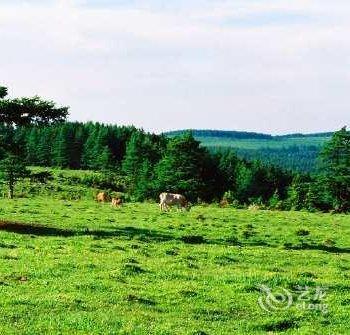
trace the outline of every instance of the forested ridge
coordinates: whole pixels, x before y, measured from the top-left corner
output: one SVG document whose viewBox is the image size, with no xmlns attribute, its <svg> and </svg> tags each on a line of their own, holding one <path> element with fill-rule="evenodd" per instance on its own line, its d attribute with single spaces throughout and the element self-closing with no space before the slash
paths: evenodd
<svg viewBox="0 0 350 335">
<path fill-rule="evenodd" d="M 323 146 L 309 145 L 302 146 L 294 145 L 286 147 L 278 148 L 268 148 L 268 147 L 257 149 L 249 149 L 235 148 L 231 149 L 237 154 L 237 156 L 251 161 L 255 160 L 259 160 L 268 165 L 275 165 L 287 170 L 302 173 L 316 173 L 319 166 L 318 158 Z M 218 147 L 209 149 L 219 151 L 223 148 Z"/>
<path fill-rule="evenodd" d="M 329 132 L 311 133 L 307 134 L 299 133 L 280 135 L 274 135 L 255 132 L 237 131 L 225 130 L 203 129 L 188 129 L 184 130 L 176 130 L 163 133 L 168 136 L 177 136 L 182 135 L 187 132 L 191 132 L 194 137 L 217 137 L 237 139 L 274 139 L 295 138 L 299 138 L 328 137 L 332 136 L 333 132 Z"/>
<path fill-rule="evenodd" d="M 182 135 L 187 132 L 191 132 L 192 133 L 194 137 L 220 137 L 224 138 L 245 139 L 273 139 L 272 135 L 265 134 L 253 132 L 234 131 L 214 130 L 205 130 L 189 129 L 187 130 L 178 130 L 166 132 L 165 135 L 170 136 L 177 136 Z"/>
<path fill-rule="evenodd" d="M 317 159 L 323 146 L 331 137 L 333 133 L 329 132 L 319 133 L 303 134 L 299 133 L 282 135 L 273 135 L 250 132 L 229 131 L 215 130 L 196 130 L 190 130 L 194 137 L 212 152 L 230 149 L 234 151 L 239 157 L 249 160 L 260 160 L 266 164 L 279 166 L 284 169 L 304 173 L 316 173 L 318 168 L 318 163 Z M 164 133 L 170 137 L 177 136 L 186 133 L 186 129 Z"/>
</svg>

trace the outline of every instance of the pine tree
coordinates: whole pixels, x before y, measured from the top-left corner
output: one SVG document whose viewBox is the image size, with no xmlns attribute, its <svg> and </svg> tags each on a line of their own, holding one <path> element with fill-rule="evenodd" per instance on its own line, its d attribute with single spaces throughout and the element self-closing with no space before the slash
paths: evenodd
<svg viewBox="0 0 350 335">
<path fill-rule="evenodd" d="M 323 184 L 325 188 L 332 198 L 333 202 L 333 207 L 338 211 L 347 212 L 345 211 L 350 211 L 350 132 L 344 127 L 340 131 L 335 132 L 330 142 L 326 144 L 321 154 L 322 168 L 322 174 L 319 178 L 319 182 Z"/>
<path fill-rule="evenodd" d="M 97 137 L 99 129 L 98 125 L 89 124 L 88 127 L 88 134 L 87 139 L 83 147 L 82 160 L 82 167 L 85 169 L 95 169 L 96 164 L 95 163 L 96 158 L 94 148 L 95 150 L 96 145 Z"/>
<path fill-rule="evenodd" d="M 139 171 L 138 176 L 136 183 L 134 193 L 133 193 L 135 201 L 145 201 L 145 200 L 154 198 L 155 196 L 154 192 L 153 167 L 149 160 L 145 159 L 142 163 L 142 164 Z"/>
<path fill-rule="evenodd" d="M 102 150 L 102 151 L 98 157 L 96 163 L 96 167 L 101 170 L 112 170 L 113 168 L 114 167 L 112 154 L 108 146 L 105 146 Z"/>
<path fill-rule="evenodd" d="M 283 209 L 282 208 L 282 202 L 279 195 L 278 191 L 276 190 L 270 199 L 268 204 L 270 209 L 277 210 Z"/>
<path fill-rule="evenodd" d="M 72 169 L 80 169 L 82 166 L 82 159 L 84 143 L 86 140 L 86 135 L 84 129 L 84 127 L 80 124 L 72 124 L 71 126 L 73 135 L 73 139 L 71 144 L 70 147 L 71 147 L 70 152 L 70 164 L 69 164 Z"/>
<path fill-rule="evenodd" d="M 132 135 L 126 146 L 126 153 L 122 165 L 122 170 L 125 174 L 129 176 L 133 176 L 137 175 L 139 169 L 142 163 L 143 159 L 142 145 L 144 140 L 144 135 L 138 132 L 132 133 Z"/>
<path fill-rule="evenodd" d="M 32 165 L 36 165 L 39 163 L 38 160 L 38 153 L 39 135 L 38 137 L 39 129 L 36 127 L 32 127 L 27 135 L 26 140 L 26 160 L 28 164 Z"/>
<path fill-rule="evenodd" d="M 302 179 L 302 178 L 299 174 L 294 177 L 294 178 L 291 184 L 288 189 L 288 193 L 287 202 L 289 209 L 296 210 L 301 210 L 302 208 L 306 208 L 306 200 L 307 194 L 309 190 L 309 183 Z"/>
<path fill-rule="evenodd" d="M 193 138 L 192 134 L 189 133 L 181 137 L 177 137 L 170 140 L 167 146 L 164 157 L 160 161 L 155 168 L 155 184 L 157 192 L 164 192 L 183 193 L 189 200 L 194 201 L 205 196 L 205 182 L 203 176 L 206 164 L 205 163 L 206 149 L 200 147 L 200 143 Z"/>
<path fill-rule="evenodd" d="M 14 193 L 15 185 L 18 179 L 21 179 L 30 176 L 30 171 L 26 169 L 25 162 L 18 155 L 8 154 L 4 160 L 0 161 L 0 175 L 3 180 L 7 183 L 8 187 L 8 198 L 11 199 L 14 197 Z"/>
<path fill-rule="evenodd" d="M 137 180 L 142 164 L 145 159 L 144 144 L 145 137 L 143 133 L 139 132 L 134 132 L 131 137 L 127 144 L 125 157 L 122 163 L 122 172 L 128 177 L 129 181 L 129 192 L 133 193 L 135 189 Z"/>
<path fill-rule="evenodd" d="M 67 126 L 63 125 L 57 130 L 56 137 L 54 142 L 52 152 L 53 150 L 53 164 L 58 167 L 65 168 L 69 167 L 70 158 L 69 143 L 71 143 L 71 135 Z"/>
<path fill-rule="evenodd" d="M 108 140 L 109 132 L 108 127 L 102 126 L 99 129 L 96 140 L 94 146 L 92 150 L 94 155 L 94 164 L 93 162 L 94 169 L 98 170 L 111 169 L 113 165 L 113 156 L 108 144 Z"/>
<path fill-rule="evenodd" d="M 237 200 L 241 203 L 246 203 L 252 195 L 252 191 L 251 190 L 254 179 L 253 172 L 244 162 L 240 162 L 237 166 L 235 171 L 236 177 L 236 189 L 235 191 Z"/>
<path fill-rule="evenodd" d="M 51 154 L 51 129 L 49 128 L 44 128 L 38 132 L 38 142 L 36 150 L 36 160 L 38 163 L 38 165 L 47 167 L 52 165 L 51 159 L 52 155 Z"/>
<path fill-rule="evenodd" d="M 236 171 L 239 161 L 237 157 L 232 151 L 229 151 L 219 155 L 217 164 L 220 175 L 220 177 L 222 185 L 222 193 L 226 192 L 227 191 L 231 191 L 236 190 L 237 185 L 236 176 Z"/>
</svg>

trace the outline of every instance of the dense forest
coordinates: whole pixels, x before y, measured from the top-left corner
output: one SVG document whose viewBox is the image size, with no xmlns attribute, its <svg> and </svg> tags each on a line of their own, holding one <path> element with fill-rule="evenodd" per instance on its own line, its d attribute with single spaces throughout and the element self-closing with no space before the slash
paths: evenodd
<svg viewBox="0 0 350 335">
<path fill-rule="evenodd" d="M 142 131 L 132 127 L 122 127 L 93 123 L 66 123 L 41 127 L 36 126 L 15 128 L 4 126 L 0 129 L 0 137 L 14 140 L 18 147 L 22 148 L 24 160 L 27 165 L 37 166 L 111 171 L 125 176 L 128 180 L 128 190 L 138 201 L 156 197 L 159 192 L 166 189 L 185 193 L 193 202 L 200 198 L 207 201 L 221 198 L 227 183 L 236 184 L 240 201 L 247 201 L 251 198 L 260 198 L 267 200 L 277 191 L 285 197 L 286 185 L 291 181 L 292 175 L 272 166 L 265 166 L 259 162 L 250 162 L 239 159 L 234 153 L 230 152 L 211 154 L 196 141 L 190 133 L 171 139 Z M 240 178 L 233 178 L 234 169 Z"/>
<path fill-rule="evenodd" d="M 318 161 L 318 157 L 323 147 L 313 145 L 303 146 L 293 145 L 293 146 L 278 148 L 245 149 L 238 148 L 236 149 L 232 149 L 237 155 L 237 156 L 251 161 L 255 160 L 259 160 L 269 165 L 275 165 L 287 170 L 303 173 L 316 173 L 319 166 Z M 221 150 L 221 148 L 217 148 L 216 150 Z"/>
<path fill-rule="evenodd" d="M 5 99 L 7 92 L 0 89 L 0 169 L 2 178 L 9 186 L 10 194 L 12 198 L 16 179 L 31 178 L 27 166 L 57 167 L 65 169 L 83 169 L 101 171 L 109 177 L 123 179 L 124 183 L 118 183 L 113 190 L 125 193 L 131 201 L 156 200 L 160 192 L 165 191 L 184 194 L 192 203 L 217 201 L 227 205 L 246 206 L 251 205 L 276 209 L 295 209 L 349 211 L 350 205 L 350 134 L 345 127 L 334 134 L 330 141 L 323 148 L 319 156 L 320 168 L 317 174 L 311 175 L 292 172 L 257 160 L 250 161 L 240 157 L 231 150 L 210 151 L 205 147 L 189 132 L 170 137 L 148 133 L 134 127 L 122 127 L 97 123 L 65 122 L 69 110 L 65 107 L 56 107 L 54 103 L 37 98 Z"/>
</svg>

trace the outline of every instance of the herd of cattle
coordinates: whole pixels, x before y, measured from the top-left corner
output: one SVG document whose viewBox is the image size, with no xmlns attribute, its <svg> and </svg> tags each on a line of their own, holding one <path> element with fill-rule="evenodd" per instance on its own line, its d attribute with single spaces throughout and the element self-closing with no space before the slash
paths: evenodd
<svg viewBox="0 0 350 335">
<path fill-rule="evenodd" d="M 166 211 L 170 209 L 170 207 L 175 206 L 179 208 L 180 209 L 184 209 L 188 210 L 189 208 L 189 204 L 185 196 L 184 196 L 180 194 L 176 194 L 164 192 L 160 194 L 159 198 L 160 202 L 159 201 L 160 210 L 162 211 Z M 121 198 L 119 197 L 111 197 L 108 193 L 104 192 L 101 192 L 97 194 L 96 199 L 97 202 L 111 202 L 112 207 L 118 207 L 122 206 L 123 202 Z"/>
</svg>

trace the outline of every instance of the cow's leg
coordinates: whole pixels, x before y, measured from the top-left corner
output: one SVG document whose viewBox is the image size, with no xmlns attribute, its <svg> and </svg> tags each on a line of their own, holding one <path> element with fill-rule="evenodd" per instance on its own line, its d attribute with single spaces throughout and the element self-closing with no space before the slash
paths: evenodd
<svg viewBox="0 0 350 335">
<path fill-rule="evenodd" d="M 161 202 L 160 205 L 160 210 L 162 211 L 166 211 L 167 209 L 167 204 L 165 202 Z"/>
</svg>

